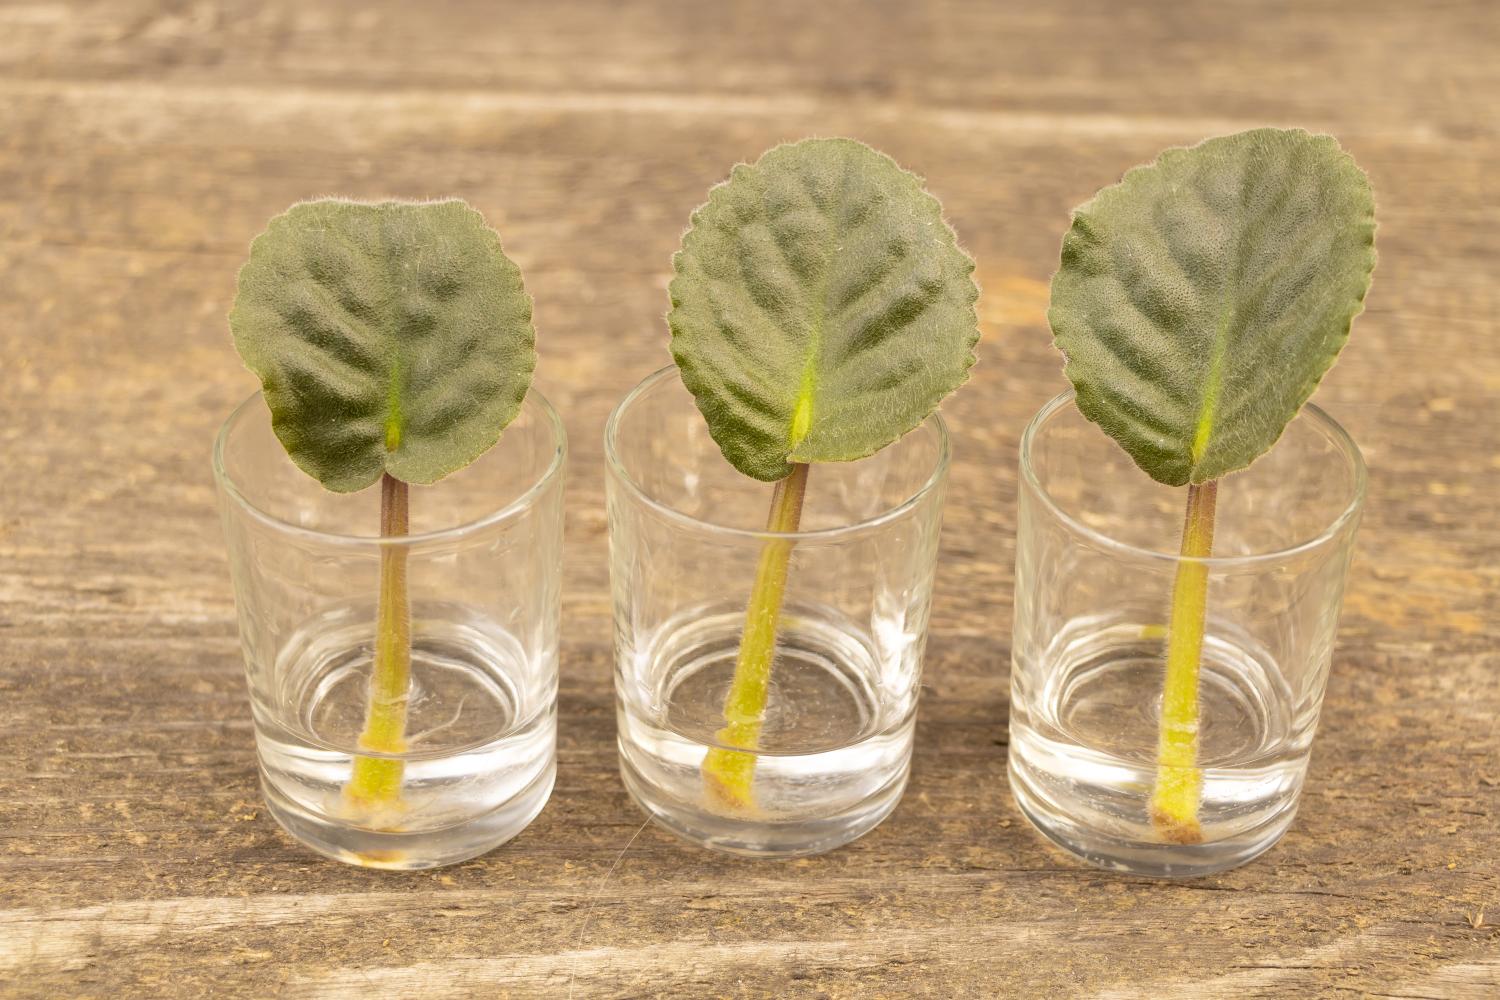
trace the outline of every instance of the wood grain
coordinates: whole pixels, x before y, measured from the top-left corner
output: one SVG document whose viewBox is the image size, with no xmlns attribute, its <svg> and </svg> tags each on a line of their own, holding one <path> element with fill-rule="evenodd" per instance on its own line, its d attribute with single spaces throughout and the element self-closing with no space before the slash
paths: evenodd
<svg viewBox="0 0 1500 1000">
<path fill-rule="evenodd" d="M 1488 998 L 1500 995 L 1500 420 L 1500 19 L 1488 2 L 1052 3 L 455 3 L 50 3 L 0 4 L 0 698 L 0 995 L 19 997 L 903 996 Z M 1219 877 L 1166 885 L 1088 870 L 1043 845 L 1011 806 L 1004 765 L 1016 446 L 1025 418 L 1063 385 L 1045 325 L 1046 288 L 1070 207 L 1165 145 L 1268 122 L 1334 131 L 1370 173 L 1379 198 L 1381 260 L 1368 310 L 1318 398 L 1360 440 L 1371 466 L 1370 499 L 1305 801 L 1292 833 L 1261 861 Z M 707 855 L 642 824 L 615 775 L 600 438 L 604 415 L 632 383 L 668 360 L 663 319 L 670 251 L 710 183 L 775 141 L 815 134 L 862 137 L 926 176 L 980 267 L 984 336 L 975 380 L 946 407 L 957 443 L 912 786 L 893 818 L 855 845 L 814 860 L 760 865 Z M 324 194 L 468 197 L 501 230 L 537 301 L 542 388 L 564 415 L 571 438 L 559 783 L 547 810 L 517 841 L 481 859 L 433 874 L 380 874 L 319 861 L 283 836 L 260 807 L 233 609 L 207 461 L 212 432 L 253 383 L 232 354 L 224 318 L 248 240 L 289 201 Z"/>
</svg>

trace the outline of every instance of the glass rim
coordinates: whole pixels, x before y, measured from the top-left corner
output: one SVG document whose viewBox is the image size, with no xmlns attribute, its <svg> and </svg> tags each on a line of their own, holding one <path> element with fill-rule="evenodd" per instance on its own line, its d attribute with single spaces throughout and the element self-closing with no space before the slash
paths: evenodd
<svg viewBox="0 0 1500 1000">
<path fill-rule="evenodd" d="M 1140 546 L 1121 541 L 1083 523 L 1063 508 L 1041 483 L 1030 461 L 1033 444 L 1043 425 L 1060 409 L 1075 402 L 1075 391 L 1069 388 L 1051 399 L 1028 422 L 1020 440 L 1019 461 L 1023 484 L 1041 500 L 1048 511 L 1071 531 L 1086 538 L 1100 547 L 1136 557 L 1174 562 L 1188 561 L 1214 568 L 1235 567 L 1285 559 L 1316 550 L 1341 534 L 1360 514 L 1367 492 L 1368 471 L 1361 452 L 1351 435 L 1324 410 L 1311 402 L 1305 403 L 1294 420 L 1306 415 L 1331 439 L 1352 466 L 1353 486 L 1348 502 L 1323 528 L 1309 538 L 1271 550 L 1231 556 L 1185 557 L 1181 553 Z M 1104 431 L 1090 421 L 1090 425 L 1104 435 Z"/>
<path fill-rule="evenodd" d="M 453 540 L 512 519 L 529 510 L 560 475 L 566 465 L 567 439 L 564 425 L 549 401 L 533 385 L 523 399 L 522 408 L 535 403 L 555 442 L 550 462 L 533 482 L 507 503 L 482 516 L 434 530 L 393 537 L 334 532 L 292 523 L 256 505 L 238 486 L 226 468 L 224 456 L 231 429 L 250 408 L 263 401 L 263 392 L 258 389 L 234 407 L 219 429 L 212 449 L 212 466 L 215 479 L 224 495 L 253 519 L 282 532 L 333 544 L 388 546 L 413 546 Z M 308 480 L 323 488 L 310 474 Z"/>
<path fill-rule="evenodd" d="M 692 528 L 735 537 L 763 540 L 774 539 L 794 541 L 826 541 L 866 532 L 900 518 L 916 507 L 944 482 L 951 460 L 951 441 L 946 422 L 936 409 L 910 430 L 884 447 L 889 447 L 923 425 L 931 423 L 938 435 L 938 455 L 932 471 L 919 487 L 898 503 L 862 520 L 831 527 L 784 532 L 727 525 L 693 516 L 655 498 L 629 473 L 620 459 L 616 447 L 620 422 L 633 403 L 664 381 L 677 376 L 678 370 L 674 364 L 669 364 L 646 376 L 613 408 L 606 422 L 604 434 L 605 463 L 612 477 L 625 486 L 638 501 L 664 518 Z M 749 477 L 745 477 L 751 483 L 762 482 Z"/>
</svg>

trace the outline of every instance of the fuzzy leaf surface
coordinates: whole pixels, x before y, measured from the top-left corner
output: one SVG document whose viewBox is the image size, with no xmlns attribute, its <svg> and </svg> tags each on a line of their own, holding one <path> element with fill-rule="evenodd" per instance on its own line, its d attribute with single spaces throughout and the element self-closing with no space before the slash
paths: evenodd
<svg viewBox="0 0 1500 1000">
<path fill-rule="evenodd" d="M 490 448 L 517 414 L 531 382 L 535 361 L 531 306 L 518 269 L 503 253 L 498 236 L 463 201 L 362 203 L 326 199 L 300 204 L 274 219 L 252 245 L 249 259 L 240 272 L 230 323 L 237 349 L 249 368 L 260 377 L 276 435 L 298 466 L 335 492 L 351 492 L 371 485 L 385 472 L 408 483 L 429 484 L 466 465 Z"/>
<path fill-rule="evenodd" d="M 1259 129 L 1164 152 L 1153 164 L 1137 168 L 1075 211 L 1052 286 L 1049 320 L 1082 412 L 1118 441 L 1144 471 L 1165 484 L 1203 483 L 1247 466 L 1274 444 L 1336 359 L 1367 293 L 1375 263 L 1373 194 L 1364 174 L 1332 138 L 1295 130 Z"/>
<path fill-rule="evenodd" d="M 766 481 L 785 478 L 795 463 L 856 460 L 872 454 L 914 428 L 967 377 L 978 336 L 974 266 L 918 178 L 870 147 L 848 139 L 813 139 L 774 148 L 753 165 L 739 165 L 696 212 L 674 262 L 675 276 L 670 285 L 672 350 L 684 380 L 727 460 L 747 476 Z"/>
</svg>

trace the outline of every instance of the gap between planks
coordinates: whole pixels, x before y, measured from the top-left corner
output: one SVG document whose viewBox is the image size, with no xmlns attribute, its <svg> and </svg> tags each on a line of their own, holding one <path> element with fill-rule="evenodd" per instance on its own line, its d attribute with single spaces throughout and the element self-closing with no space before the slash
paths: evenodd
<svg viewBox="0 0 1500 1000">
<path fill-rule="evenodd" d="M 884 101 L 839 101 L 792 93 L 771 96 L 694 94 L 642 91 L 558 91 L 542 93 L 432 88 L 381 90 L 304 85 L 217 84 L 202 80 L 171 85 L 133 81 L 24 80 L 0 77 L 0 95 L 70 100 L 88 113 L 70 116 L 74 129 L 105 131 L 118 138 L 125 130 L 114 108 L 130 103 L 152 112 L 148 130 L 160 130 L 163 109 L 207 110 L 222 118 L 227 106 L 249 110 L 259 122 L 297 113 L 338 111 L 359 119 L 384 120 L 402 110 L 414 116 L 402 125 L 419 125 L 428 134 L 456 121 L 472 123 L 474 114 L 517 113 L 635 114 L 674 117 L 758 118 L 781 120 L 795 116 L 824 120 L 835 114 L 867 121 L 899 123 L 914 120 L 953 131 L 1078 138 L 1118 137 L 1136 140 L 1149 135 L 1168 138 L 1236 132 L 1266 124 L 1260 119 L 987 110 Z M 1426 124 L 1406 122 L 1395 128 L 1371 128 L 1354 122 L 1308 121 L 1303 126 L 1336 130 L 1344 137 L 1378 138 L 1406 145 L 1468 145 L 1477 140 L 1445 136 Z"/>
</svg>

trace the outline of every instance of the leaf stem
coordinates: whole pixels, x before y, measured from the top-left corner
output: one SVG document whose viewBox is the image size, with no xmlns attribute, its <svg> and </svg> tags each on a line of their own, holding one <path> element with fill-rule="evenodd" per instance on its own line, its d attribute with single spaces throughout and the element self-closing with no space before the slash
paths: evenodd
<svg viewBox="0 0 1500 1000">
<path fill-rule="evenodd" d="M 772 537 L 763 544 L 746 613 L 746 620 L 732 681 L 724 706 L 725 726 L 715 735 L 724 746 L 711 748 L 701 764 L 706 790 L 725 807 L 741 811 L 754 809 L 753 782 L 757 756 L 751 752 L 758 746 L 768 696 L 778 628 L 786 585 L 790 557 L 795 541 Z M 799 528 L 810 465 L 799 462 L 788 477 L 775 483 L 767 523 L 767 532 L 792 533 Z"/>
<path fill-rule="evenodd" d="M 1149 812 L 1159 835 L 1166 841 L 1184 844 L 1201 843 L 1203 834 L 1198 817 L 1203 775 L 1197 766 L 1199 717 L 1199 675 L 1206 614 L 1209 569 L 1202 560 L 1212 555 L 1217 489 L 1216 479 L 1205 483 L 1189 485 L 1182 538 L 1173 589 L 1166 668 L 1160 721 L 1157 775 Z"/>
<path fill-rule="evenodd" d="M 407 551 L 405 545 L 384 545 L 381 550 L 376 643 L 364 729 L 357 742 L 360 749 L 385 754 L 399 754 L 406 750 L 405 734 L 410 681 L 411 642 L 409 597 L 407 583 Z M 349 804 L 367 813 L 388 810 L 399 801 L 405 761 L 391 757 L 357 756 L 344 795 Z M 383 538 L 398 538 L 408 535 L 408 485 L 386 473 L 381 479 L 381 533 Z"/>
</svg>

